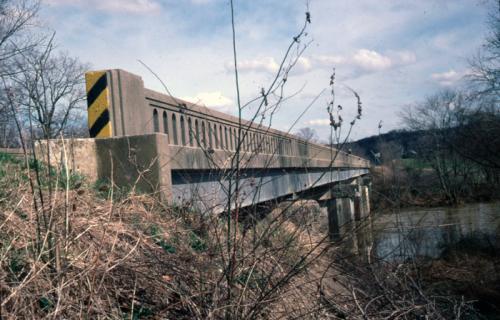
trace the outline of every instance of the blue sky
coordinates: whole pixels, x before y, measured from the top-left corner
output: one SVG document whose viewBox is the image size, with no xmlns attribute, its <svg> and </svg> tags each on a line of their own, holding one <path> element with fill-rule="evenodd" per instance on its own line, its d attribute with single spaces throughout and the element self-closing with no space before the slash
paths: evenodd
<svg viewBox="0 0 500 320">
<path fill-rule="evenodd" d="M 467 58 L 478 50 L 487 32 L 486 24 L 487 12 L 495 4 L 487 0 L 341 0 L 310 0 L 309 7 L 312 19 L 307 38 L 312 41 L 300 60 L 288 82 L 287 94 L 301 91 L 282 106 L 276 115 L 273 127 L 286 131 L 313 98 L 327 86 L 332 68 L 337 68 L 337 102 L 344 105 L 344 118 L 350 118 L 356 111 L 355 101 L 345 86 L 352 87 L 360 93 L 364 108 L 364 116 L 351 134 L 354 139 L 376 134 L 379 121 L 383 120 L 383 132 L 400 127 L 398 113 L 407 105 L 443 88 L 456 86 L 468 71 Z M 137 60 L 142 60 L 155 70 L 167 84 L 175 96 L 202 102 L 209 107 L 232 113 L 236 112 L 234 78 L 230 68 L 232 59 L 230 16 L 228 0 L 44 0 L 42 15 L 45 24 L 57 34 L 56 38 L 60 48 L 91 64 L 94 69 L 120 68 L 142 76 L 148 88 L 162 91 L 161 86 Z M 240 64 L 243 101 L 254 98 L 271 79 L 278 63 L 290 41 L 302 25 L 306 8 L 306 0 L 235 0 L 237 39 Z M 329 129 L 325 105 L 328 97 L 322 95 L 292 130 L 307 126 L 315 129 L 321 138 L 326 139 Z"/>
</svg>

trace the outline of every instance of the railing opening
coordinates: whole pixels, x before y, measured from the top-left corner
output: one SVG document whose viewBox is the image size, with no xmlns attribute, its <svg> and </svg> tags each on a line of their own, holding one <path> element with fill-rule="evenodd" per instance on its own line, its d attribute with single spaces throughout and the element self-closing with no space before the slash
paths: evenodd
<svg viewBox="0 0 500 320">
<path fill-rule="evenodd" d="M 159 126 L 159 122 L 158 111 L 155 109 L 154 108 L 153 115 L 153 126 L 154 132 L 158 132 L 160 131 Z"/>
<path fill-rule="evenodd" d="M 178 145 L 178 141 L 177 130 L 176 118 L 175 114 L 172 114 L 172 127 L 173 143 L 176 145 Z"/>
<path fill-rule="evenodd" d="M 163 113 L 163 129 L 164 133 L 168 135 L 169 134 L 168 125 L 168 118 L 167 113 L 165 110 Z M 170 140 L 170 137 L 168 137 L 168 140 Z"/>
<path fill-rule="evenodd" d="M 190 146 L 194 146 L 194 134 L 192 124 L 191 118 L 188 118 L 188 124 L 189 140 L 189 144 Z"/>
</svg>

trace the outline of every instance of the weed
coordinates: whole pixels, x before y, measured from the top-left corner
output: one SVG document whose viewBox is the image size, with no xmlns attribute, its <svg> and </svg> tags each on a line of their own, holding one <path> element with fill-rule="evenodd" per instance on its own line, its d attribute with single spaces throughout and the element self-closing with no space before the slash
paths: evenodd
<svg viewBox="0 0 500 320">
<path fill-rule="evenodd" d="M 137 305 L 133 311 L 131 316 L 129 313 L 124 313 L 123 315 L 123 319 L 127 319 L 138 320 L 148 318 L 152 316 L 153 315 L 153 311 L 150 309 L 146 307 L 140 306 L 139 308 Z"/>
<path fill-rule="evenodd" d="M 256 270 L 250 271 L 248 270 L 244 270 L 246 271 L 241 272 L 239 276 L 235 279 L 239 284 L 244 285 L 242 286 L 248 285 L 249 288 L 254 289 L 259 289 L 262 291 L 266 287 L 267 281 L 265 275 L 264 275 L 260 272 Z"/>
<path fill-rule="evenodd" d="M 197 235 L 194 232 L 190 232 L 189 241 L 190 241 L 190 245 L 193 250 L 197 252 L 204 252 L 207 250 L 207 246 L 204 240 L 202 239 Z"/>
<path fill-rule="evenodd" d="M 63 170 L 61 173 L 60 180 L 60 185 L 62 189 L 66 189 L 67 188 L 71 190 L 77 189 L 81 187 L 86 181 L 86 177 L 83 175 L 78 173 L 72 172 L 69 175 L 69 179 L 66 178 L 66 174 Z"/>
<path fill-rule="evenodd" d="M 119 187 L 113 186 L 112 182 L 108 179 L 99 179 L 92 186 L 97 196 L 102 199 L 109 199 L 112 197 L 113 201 L 125 199 L 129 195 L 131 191 L 131 187 Z"/>
<path fill-rule="evenodd" d="M 16 208 L 15 212 L 17 216 L 23 220 L 27 220 L 28 218 L 28 216 L 24 211 L 17 209 Z"/>
<path fill-rule="evenodd" d="M 46 312 L 53 308 L 53 303 L 49 298 L 45 297 L 41 297 L 38 301 L 39 306 L 41 310 Z"/>
<path fill-rule="evenodd" d="M 6 153 L 0 152 L 0 164 L 9 163 L 17 164 L 21 161 L 12 155 L 7 153 Z"/>
<path fill-rule="evenodd" d="M 16 250 L 12 250 L 10 254 L 9 266 L 9 270 L 15 281 L 22 281 L 26 275 L 27 274 L 26 269 L 26 263 L 24 258 L 24 254 L 22 251 Z"/>
<path fill-rule="evenodd" d="M 161 247 L 166 252 L 171 254 L 176 253 L 176 248 L 166 241 L 162 236 L 163 230 L 162 232 L 161 228 L 157 225 L 154 224 L 149 227 L 148 233 L 152 238 L 155 243 Z"/>
</svg>

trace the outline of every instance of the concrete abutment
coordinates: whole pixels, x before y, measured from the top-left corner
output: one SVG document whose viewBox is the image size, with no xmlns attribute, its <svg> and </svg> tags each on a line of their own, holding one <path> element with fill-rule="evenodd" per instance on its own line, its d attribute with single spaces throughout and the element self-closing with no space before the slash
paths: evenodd
<svg viewBox="0 0 500 320">
<path fill-rule="evenodd" d="M 100 139 L 78 139 L 52 140 L 48 142 L 50 150 L 50 162 L 53 167 L 63 170 L 67 167 L 70 173 L 77 173 L 83 175 L 92 183 L 101 180 L 105 180 L 120 188 L 133 189 L 138 192 L 145 192 L 158 195 L 161 200 L 171 203 L 172 193 L 171 188 L 172 184 L 171 177 L 169 148 L 165 148 L 168 138 L 166 134 L 148 134 L 144 135 L 129 136 Z M 47 164 L 47 141 L 42 141 L 37 144 L 36 151 L 38 157 Z"/>
</svg>

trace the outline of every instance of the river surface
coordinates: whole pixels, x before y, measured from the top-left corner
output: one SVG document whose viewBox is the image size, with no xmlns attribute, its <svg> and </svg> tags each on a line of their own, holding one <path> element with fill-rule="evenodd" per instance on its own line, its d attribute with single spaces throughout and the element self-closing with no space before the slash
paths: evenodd
<svg viewBox="0 0 500 320">
<path fill-rule="evenodd" d="M 445 248 L 458 242 L 463 239 L 479 238 L 489 243 L 500 245 L 500 202 L 494 203 L 482 203 L 465 205 L 457 208 L 449 207 L 409 209 L 403 209 L 398 213 L 372 214 L 371 231 L 372 254 L 376 257 L 386 260 L 398 260 L 416 256 L 423 256 L 435 258 L 440 256 Z"/>
</svg>

